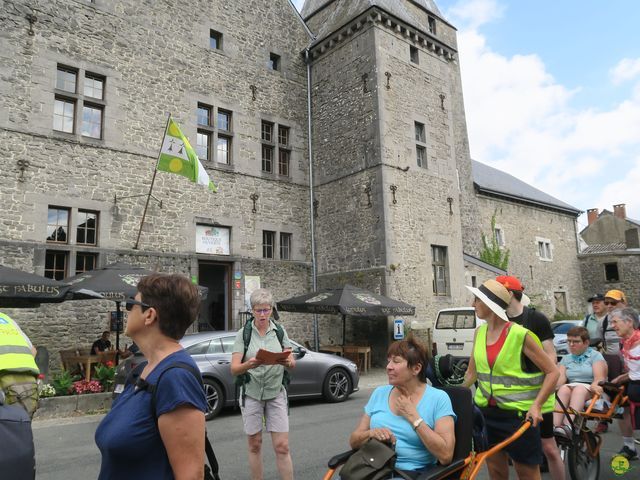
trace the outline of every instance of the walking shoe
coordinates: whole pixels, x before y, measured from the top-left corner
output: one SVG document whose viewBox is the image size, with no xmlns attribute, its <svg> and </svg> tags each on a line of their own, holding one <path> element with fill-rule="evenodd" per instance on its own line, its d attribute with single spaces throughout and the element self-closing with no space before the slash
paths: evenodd
<svg viewBox="0 0 640 480">
<path fill-rule="evenodd" d="M 621 450 L 614 455 L 619 455 L 624 457 L 629 461 L 638 459 L 638 455 L 637 450 L 633 450 L 628 447 L 624 445 Z"/>
<path fill-rule="evenodd" d="M 608 423 L 606 422 L 599 422 L 596 428 L 596 432 L 599 433 L 606 433 L 608 430 Z"/>
</svg>

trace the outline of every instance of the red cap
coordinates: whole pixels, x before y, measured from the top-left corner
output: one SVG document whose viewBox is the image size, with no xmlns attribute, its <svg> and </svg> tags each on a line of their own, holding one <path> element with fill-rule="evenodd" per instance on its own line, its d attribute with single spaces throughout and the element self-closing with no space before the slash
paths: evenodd
<svg viewBox="0 0 640 480">
<path fill-rule="evenodd" d="M 513 276 L 504 275 L 496 277 L 496 281 L 503 285 L 508 290 L 512 291 L 516 291 L 523 292 L 524 288 L 519 279 Z"/>
</svg>

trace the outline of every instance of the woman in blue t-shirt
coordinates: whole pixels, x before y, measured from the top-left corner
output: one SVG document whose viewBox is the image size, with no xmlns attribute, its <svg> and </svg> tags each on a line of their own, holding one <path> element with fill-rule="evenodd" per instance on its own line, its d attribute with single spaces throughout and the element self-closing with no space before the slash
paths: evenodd
<svg viewBox="0 0 640 480">
<path fill-rule="evenodd" d="M 412 473 L 425 471 L 438 461 L 443 464 L 451 463 L 455 443 L 454 426 L 455 417 L 449 397 L 445 392 L 427 385 L 423 371 L 427 364 L 427 356 L 425 347 L 411 336 L 407 340 L 395 342 L 389 347 L 387 357 L 387 372 L 389 385 L 376 388 L 370 398 L 359 424 L 349 439 L 351 448 L 356 449 L 362 446 L 368 439 L 372 438 L 394 444 L 397 455 L 396 468 Z"/>
<path fill-rule="evenodd" d="M 567 343 L 571 354 L 564 356 L 558 366 L 560 377 L 557 384 L 559 388 L 555 394 L 565 407 L 578 411 L 582 411 L 587 400 L 594 394 L 602 395 L 603 391 L 599 383 L 607 379 L 607 365 L 601 353 L 589 346 L 590 339 L 588 330 L 580 325 L 572 328 L 567 332 Z M 555 433 L 569 437 L 572 430 L 568 424 L 569 421 L 563 413 L 554 413 Z M 559 403 L 556 408 L 561 410 Z"/>
<path fill-rule="evenodd" d="M 167 368 L 178 363 L 188 364 L 198 371 L 196 364 L 178 342 L 196 318 L 200 301 L 198 289 L 186 276 L 153 274 L 141 279 L 137 286 L 138 293 L 125 303 L 128 314 L 126 334 L 133 339 L 148 361 L 136 381 L 126 386 L 96 430 L 95 440 L 102 456 L 99 480 L 152 480 L 183 478 L 203 478 L 204 470 L 206 400 L 201 382 L 192 372 L 184 368 Z M 152 394 L 145 385 L 155 385 L 155 410 L 152 405 Z"/>
</svg>

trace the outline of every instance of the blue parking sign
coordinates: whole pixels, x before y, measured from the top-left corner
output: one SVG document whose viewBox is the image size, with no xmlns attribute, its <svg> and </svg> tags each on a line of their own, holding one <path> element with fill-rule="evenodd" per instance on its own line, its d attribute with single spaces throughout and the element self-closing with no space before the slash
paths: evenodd
<svg viewBox="0 0 640 480">
<path fill-rule="evenodd" d="M 404 320 L 402 319 L 395 319 L 394 322 L 394 339 L 396 340 L 400 340 L 404 339 Z"/>
</svg>

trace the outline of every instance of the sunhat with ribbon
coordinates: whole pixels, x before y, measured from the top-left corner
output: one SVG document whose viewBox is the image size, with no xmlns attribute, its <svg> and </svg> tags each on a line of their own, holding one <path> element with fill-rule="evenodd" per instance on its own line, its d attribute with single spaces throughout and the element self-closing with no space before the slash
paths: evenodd
<svg viewBox="0 0 640 480">
<path fill-rule="evenodd" d="M 495 280 L 490 279 L 486 281 L 478 288 L 467 286 L 466 287 L 472 294 L 480 300 L 497 315 L 504 320 L 509 321 L 505 311 L 511 300 L 511 293 L 501 284 Z"/>
</svg>

